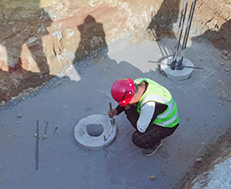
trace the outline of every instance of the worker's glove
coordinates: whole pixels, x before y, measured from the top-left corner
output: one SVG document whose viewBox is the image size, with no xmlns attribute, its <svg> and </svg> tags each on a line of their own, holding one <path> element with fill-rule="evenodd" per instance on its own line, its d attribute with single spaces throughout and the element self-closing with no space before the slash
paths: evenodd
<svg viewBox="0 0 231 189">
<path fill-rule="evenodd" d="M 113 109 L 108 111 L 108 115 L 111 119 L 112 118 L 119 113 L 117 111 L 116 109 Z"/>
</svg>

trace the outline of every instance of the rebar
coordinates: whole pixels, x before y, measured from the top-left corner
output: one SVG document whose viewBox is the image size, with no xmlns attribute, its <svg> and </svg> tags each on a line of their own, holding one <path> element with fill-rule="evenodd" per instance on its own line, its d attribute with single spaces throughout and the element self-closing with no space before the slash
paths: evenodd
<svg viewBox="0 0 231 189">
<path fill-rule="evenodd" d="M 182 48 L 179 60 L 177 69 L 180 70 L 182 69 L 182 65 L 185 52 L 185 51 L 187 44 L 188 39 L 190 30 L 191 29 L 192 21 L 195 10 L 195 8 L 197 0 L 194 0 L 191 5 L 190 12 L 188 17 L 187 26 L 185 32 L 185 36 L 184 36 Z"/>
<path fill-rule="evenodd" d="M 184 24 L 187 11 L 188 4 L 189 0 L 187 0 L 185 7 L 184 5 L 185 1 L 183 1 L 183 4 L 181 14 L 179 26 L 178 31 L 179 33 L 177 35 L 178 38 L 177 39 L 178 42 L 177 42 L 173 56 L 173 60 L 171 64 L 171 69 L 174 70 L 176 66 L 177 61 L 177 57 L 179 53 L 180 42 L 181 40 Z"/>
<path fill-rule="evenodd" d="M 182 65 L 182 68 L 186 68 L 199 69 L 204 69 L 204 67 L 192 66 L 186 66 Z M 161 65 L 164 65 L 171 66 L 171 64 L 162 63 L 154 61 L 149 61 L 147 62 L 154 63 Z"/>
<path fill-rule="evenodd" d="M 35 160 L 36 166 L 35 164 L 35 169 L 38 170 L 39 156 L 39 121 L 37 121 L 36 124 L 36 141 L 35 156 Z"/>
<path fill-rule="evenodd" d="M 195 8 L 197 0 L 194 0 L 191 4 L 191 5 L 184 33 L 183 42 L 181 42 L 182 40 L 182 35 L 184 28 L 186 15 L 189 2 L 189 0 L 187 0 L 186 5 L 184 0 L 181 12 L 178 29 L 177 36 L 177 42 L 175 48 L 174 53 L 172 57 L 172 61 L 170 65 L 171 69 L 174 70 L 176 69 L 179 70 L 183 69 L 182 65 L 184 56 L 185 55 L 185 51 L 187 44 L 188 39 L 192 23 L 193 16 L 195 11 Z"/>
</svg>

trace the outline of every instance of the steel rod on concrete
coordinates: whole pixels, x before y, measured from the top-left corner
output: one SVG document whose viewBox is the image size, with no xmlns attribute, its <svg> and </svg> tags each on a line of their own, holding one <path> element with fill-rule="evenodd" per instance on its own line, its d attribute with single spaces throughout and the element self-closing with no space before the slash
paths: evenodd
<svg viewBox="0 0 231 189">
<path fill-rule="evenodd" d="M 44 133 L 42 137 L 43 138 L 43 142 L 44 144 L 44 140 L 48 137 L 46 135 L 48 127 L 49 121 L 47 121 L 45 128 Z"/>
<path fill-rule="evenodd" d="M 37 119 L 36 126 L 36 143 L 35 156 L 35 160 L 36 166 L 35 164 L 35 169 L 38 170 L 39 156 L 39 122 Z"/>
<path fill-rule="evenodd" d="M 56 127 L 53 132 L 52 136 L 55 134 L 58 129 L 58 127 Z"/>
<path fill-rule="evenodd" d="M 186 68 L 199 69 L 204 69 L 204 67 L 188 66 L 182 66 L 182 68 Z M 170 65 L 172 64 L 166 64 L 154 61 L 149 61 L 147 62 L 159 64 L 162 65 L 172 66 Z"/>
</svg>

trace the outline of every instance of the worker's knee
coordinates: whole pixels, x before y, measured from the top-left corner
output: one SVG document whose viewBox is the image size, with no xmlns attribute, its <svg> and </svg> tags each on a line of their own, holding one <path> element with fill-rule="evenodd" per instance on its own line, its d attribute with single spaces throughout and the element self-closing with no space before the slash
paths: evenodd
<svg viewBox="0 0 231 189">
<path fill-rule="evenodd" d="M 146 138 L 142 138 L 142 134 L 137 131 L 138 132 L 133 133 L 132 137 L 132 141 L 137 147 L 142 148 L 147 148 L 148 144 L 146 140 L 144 139 Z"/>
</svg>

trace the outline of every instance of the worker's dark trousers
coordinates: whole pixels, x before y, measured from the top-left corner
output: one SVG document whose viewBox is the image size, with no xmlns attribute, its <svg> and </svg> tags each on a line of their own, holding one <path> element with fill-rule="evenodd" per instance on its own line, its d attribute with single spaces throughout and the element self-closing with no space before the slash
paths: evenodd
<svg viewBox="0 0 231 189">
<path fill-rule="evenodd" d="M 148 127 L 145 133 L 140 133 L 135 127 L 136 131 L 135 131 L 132 136 L 132 140 L 134 144 L 140 148 L 150 148 L 154 147 L 156 143 L 160 142 L 160 140 L 169 136 L 174 133 L 179 124 L 172 128 L 167 128 L 159 126 L 156 125 L 151 123 Z M 138 120 L 139 116 L 139 114 L 136 109 L 135 107 L 131 107 L 133 112 L 131 117 L 131 109 L 130 111 L 129 109 L 130 113 L 128 116 L 125 109 L 125 114 L 127 115 L 127 119 L 132 123 L 133 123 Z M 134 128 L 134 125 L 132 124 L 133 126 Z"/>
</svg>

